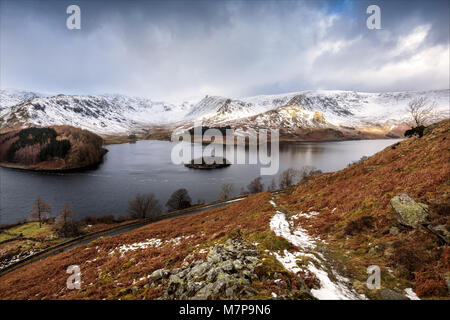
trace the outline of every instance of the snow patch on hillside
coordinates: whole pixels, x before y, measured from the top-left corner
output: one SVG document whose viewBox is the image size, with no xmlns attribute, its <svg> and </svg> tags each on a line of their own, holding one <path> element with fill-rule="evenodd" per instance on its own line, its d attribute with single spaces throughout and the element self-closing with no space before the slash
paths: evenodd
<svg viewBox="0 0 450 320">
<path fill-rule="evenodd" d="M 181 236 L 167 240 L 163 240 L 156 238 L 147 239 L 147 240 L 130 244 L 125 244 L 118 247 L 112 250 L 109 254 L 111 255 L 118 252 L 123 256 L 126 252 L 140 250 L 150 248 L 148 247 L 154 248 L 158 248 L 162 247 L 166 245 L 179 245 L 183 241 L 188 239 L 194 237 L 194 235 L 184 235 L 186 236 Z"/>
<path fill-rule="evenodd" d="M 340 275 L 331 267 L 326 265 L 326 261 L 322 254 L 316 251 L 316 242 L 319 239 L 313 239 L 305 230 L 300 227 L 291 231 L 293 224 L 288 221 L 285 214 L 277 210 L 270 222 L 270 226 L 276 235 L 282 237 L 298 248 L 298 252 L 292 253 L 286 250 L 282 253 L 278 253 L 274 252 L 275 257 L 286 269 L 294 273 L 304 271 L 314 274 L 320 282 L 320 288 L 311 290 L 312 295 L 318 299 L 346 300 L 365 299 L 365 296 L 358 293 L 350 288 L 348 279 Z M 303 257 L 313 258 L 303 269 L 297 263 L 298 258 Z M 269 201 L 276 209 L 277 207 L 274 201 Z"/>
</svg>

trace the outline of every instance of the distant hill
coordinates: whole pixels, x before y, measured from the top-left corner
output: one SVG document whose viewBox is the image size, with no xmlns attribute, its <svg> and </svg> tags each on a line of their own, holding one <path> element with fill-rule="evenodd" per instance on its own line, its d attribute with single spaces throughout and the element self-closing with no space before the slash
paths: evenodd
<svg viewBox="0 0 450 320">
<path fill-rule="evenodd" d="M 103 143 L 103 139 L 99 136 L 89 131 L 69 126 L 54 126 L 52 127 L 33 127 L 11 131 L 0 135 L 0 161 L 2 166 L 26 169 L 39 170 L 64 170 L 82 168 L 91 166 L 100 163 L 107 150 L 102 147 Z"/>
</svg>

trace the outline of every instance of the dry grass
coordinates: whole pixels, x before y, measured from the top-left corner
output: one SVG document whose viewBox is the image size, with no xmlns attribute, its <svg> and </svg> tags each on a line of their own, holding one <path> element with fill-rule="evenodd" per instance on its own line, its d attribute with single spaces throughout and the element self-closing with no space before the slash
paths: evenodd
<svg viewBox="0 0 450 320">
<path fill-rule="evenodd" d="M 115 299 L 121 296 L 120 290 L 132 287 L 133 281 L 152 273 L 156 269 L 166 267 L 174 268 L 181 265 L 183 259 L 190 253 L 199 256 L 198 250 L 214 242 L 221 241 L 227 237 L 234 230 L 240 229 L 243 237 L 256 233 L 260 233 L 268 229 L 270 219 L 274 212 L 269 202 L 271 195 L 267 193 L 261 193 L 221 208 L 207 210 L 194 215 L 161 221 L 117 236 L 98 239 L 91 243 L 20 268 L 0 278 L 0 299 L 100 299 L 104 298 Z M 124 244 L 130 244 L 154 238 L 165 240 L 173 239 L 182 236 L 191 236 L 178 244 L 170 243 L 160 247 L 127 252 L 122 255 L 118 253 L 108 254 L 116 248 Z M 74 264 L 79 265 L 81 269 L 83 285 L 81 290 L 70 291 L 66 289 L 67 267 Z M 162 293 L 155 289 L 151 289 L 144 292 L 139 292 L 140 298 L 144 297 L 148 299 L 159 297 Z"/>
<path fill-rule="evenodd" d="M 291 194 L 281 196 L 278 200 L 286 209 L 293 213 L 299 212 L 318 211 L 319 215 L 309 221 L 306 227 L 312 234 L 320 236 L 328 241 L 332 248 L 340 252 L 347 265 L 353 266 L 355 273 L 360 274 L 362 280 L 366 278 L 365 269 L 368 265 L 377 264 L 392 268 L 397 276 L 414 281 L 417 288 L 428 287 L 417 291 L 424 296 L 436 294 L 448 296 L 448 291 L 443 290 L 445 277 L 450 275 L 448 255 L 448 247 L 439 242 L 435 236 L 422 230 L 404 228 L 398 225 L 395 214 L 389 202 L 394 195 L 405 192 L 417 201 L 430 205 L 431 224 L 444 223 L 449 230 L 449 212 L 444 209 L 449 207 L 450 185 L 450 120 L 444 120 L 430 133 L 421 138 L 410 138 L 383 150 L 367 160 L 337 172 L 319 175 L 299 184 Z M 399 235 L 393 235 L 389 231 L 393 225 L 400 229 Z M 436 290 L 429 288 L 432 280 L 436 286 Z"/>
<path fill-rule="evenodd" d="M 279 195 L 277 201 L 284 211 L 291 213 L 318 211 L 318 215 L 308 219 L 302 217 L 296 221 L 312 234 L 325 239 L 333 256 L 340 260 L 357 281 L 367 280 L 366 267 L 375 264 L 392 269 L 396 278 L 384 276 L 382 285 L 390 288 L 411 282 L 417 293 L 425 297 L 448 297 L 444 280 L 449 274 L 449 247 L 438 242 L 435 236 L 420 229 L 409 229 L 398 225 L 395 214 L 388 202 L 397 193 L 406 193 L 418 201 L 430 204 L 432 224 L 447 223 L 449 195 L 450 121 L 446 120 L 422 139 L 411 138 L 386 149 L 367 160 L 335 173 L 317 175 L 299 184 L 290 193 Z M 160 268 L 174 268 L 180 266 L 184 258 L 191 254 L 192 259 L 205 257 L 200 250 L 229 237 L 238 235 L 274 249 L 289 247 L 269 230 L 269 224 L 275 210 L 269 203 L 271 193 L 258 193 L 238 202 L 219 208 L 207 210 L 193 215 L 165 220 L 116 236 L 99 239 L 91 243 L 20 268 L 0 278 L 0 299 L 115 299 L 120 298 L 153 299 L 162 295 L 161 289 L 141 286 L 148 280 L 140 279 Z M 117 251 L 118 246 L 154 239 L 163 241 L 188 236 L 179 243 L 169 242 L 162 246 L 121 253 Z M 66 290 L 66 268 L 72 264 L 80 265 L 82 274 L 82 290 Z M 266 259 L 264 269 L 258 270 L 261 274 L 280 273 L 289 285 L 285 290 L 294 290 L 297 285 L 275 260 Z M 265 298 L 264 292 L 281 290 L 275 283 L 259 282 L 254 284 Z M 398 227 L 400 232 L 394 235 L 388 231 L 394 226 Z M 135 284 L 139 288 L 136 292 L 128 293 Z M 314 285 L 315 279 L 306 279 L 309 284 Z"/>
</svg>

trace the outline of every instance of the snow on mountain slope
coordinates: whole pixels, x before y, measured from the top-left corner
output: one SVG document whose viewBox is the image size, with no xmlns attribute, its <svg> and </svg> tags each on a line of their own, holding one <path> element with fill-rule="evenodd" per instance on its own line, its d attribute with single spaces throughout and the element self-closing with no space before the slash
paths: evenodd
<svg viewBox="0 0 450 320">
<path fill-rule="evenodd" d="M 406 110 L 408 103 L 413 99 L 419 97 L 427 97 L 430 102 L 436 102 L 437 110 L 448 117 L 449 107 L 449 89 L 443 90 L 416 92 L 368 93 L 348 91 L 335 91 L 321 90 L 307 91 L 277 95 L 260 96 L 238 99 L 229 99 L 221 97 L 206 97 L 201 101 L 188 113 L 187 117 L 201 119 L 209 126 L 229 124 L 233 122 L 243 124 L 247 121 L 249 125 L 256 124 L 263 126 L 273 127 L 290 125 L 295 126 L 317 127 L 330 126 L 346 126 L 357 127 L 371 125 L 380 125 L 390 121 L 394 123 L 405 122 L 409 116 Z"/>
<path fill-rule="evenodd" d="M 1 89 L 0 92 L 0 110 L 10 107 L 11 107 L 26 100 L 41 97 L 45 96 L 44 95 L 40 93 L 31 92 L 11 89 Z"/>
<path fill-rule="evenodd" d="M 195 104 L 189 103 L 175 104 L 154 101 L 150 99 L 120 95 L 60 95 L 49 97 L 36 93 L 13 90 L 0 90 L 0 130 L 33 125 L 40 126 L 66 124 L 84 128 L 100 134 L 125 134 L 143 126 L 174 124 L 181 122 L 180 128 L 187 128 L 192 125 L 193 120 L 202 120 L 204 125 L 211 126 L 230 125 L 234 128 L 279 128 L 293 132 L 299 129 L 324 129 L 329 128 L 340 130 L 345 127 L 352 128 L 364 128 L 382 126 L 389 129 L 405 123 L 409 118 L 406 108 L 409 102 L 416 97 L 427 97 L 430 102 L 436 102 L 437 110 L 441 112 L 441 117 L 449 116 L 449 89 L 442 90 L 415 92 L 370 93 L 347 91 L 316 90 L 274 95 L 264 95 L 237 99 L 217 96 L 207 96 Z"/>
<path fill-rule="evenodd" d="M 201 119 L 213 118 L 219 120 L 230 120 L 242 118 L 258 114 L 278 107 L 286 104 L 289 99 L 289 96 L 280 96 L 280 98 L 268 99 L 263 99 L 260 101 L 251 98 L 245 99 L 233 99 L 225 97 L 215 96 L 207 96 L 200 101 L 200 102 L 193 106 L 192 110 L 186 115 L 186 119 L 194 119 L 203 118 Z"/>
<path fill-rule="evenodd" d="M 35 125 L 40 126 L 65 124 L 83 128 L 99 133 L 125 133 L 140 125 L 163 124 L 182 119 L 190 106 L 188 103 L 177 105 L 154 101 L 144 98 L 129 97 L 120 95 L 106 95 L 94 96 L 59 95 L 51 97 L 33 98 L 4 109 L 0 116 L 0 128 L 24 125 Z"/>
</svg>

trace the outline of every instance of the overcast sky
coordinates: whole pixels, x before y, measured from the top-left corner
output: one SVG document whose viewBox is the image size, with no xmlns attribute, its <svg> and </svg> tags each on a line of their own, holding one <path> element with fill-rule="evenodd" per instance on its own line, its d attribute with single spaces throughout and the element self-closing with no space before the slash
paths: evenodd
<svg viewBox="0 0 450 320">
<path fill-rule="evenodd" d="M 208 94 L 237 97 L 315 89 L 335 89 L 377 92 L 386 91 L 444 89 L 449 88 L 449 1 L 406 1 L 402 0 L 372 1 L 180 1 L 42 1 L 0 0 L 0 88 L 15 88 L 47 93 L 86 94 L 119 93 L 175 102 L 186 100 L 197 100 Z M 66 26 L 66 7 L 75 3 L 81 7 L 81 30 L 68 30 Z M 366 26 L 367 8 L 372 3 L 381 7 L 381 30 L 369 30 Z"/>
</svg>

